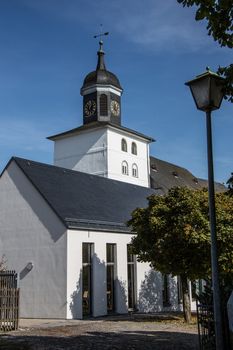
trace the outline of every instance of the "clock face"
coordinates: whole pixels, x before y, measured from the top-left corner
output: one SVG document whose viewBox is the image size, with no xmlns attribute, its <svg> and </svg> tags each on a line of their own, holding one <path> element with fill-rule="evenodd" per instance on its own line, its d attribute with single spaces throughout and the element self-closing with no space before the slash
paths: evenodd
<svg viewBox="0 0 233 350">
<path fill-rule="evenodd" d="M 111 111 L 114 116 L 119 116 L 120 112 L 120 106 L 118 102 L 114 100 L 112 100 L 111 103 Z"/>
<path fill-rule="evenodd" d="M 89 116 L 88 117 L 93 115 L 96 111 L 96 102 L 94 100 L 91 100 L 87 101 L 86 105 L 85 103 L 84 110 L 85 116 Z"/>
</svg>

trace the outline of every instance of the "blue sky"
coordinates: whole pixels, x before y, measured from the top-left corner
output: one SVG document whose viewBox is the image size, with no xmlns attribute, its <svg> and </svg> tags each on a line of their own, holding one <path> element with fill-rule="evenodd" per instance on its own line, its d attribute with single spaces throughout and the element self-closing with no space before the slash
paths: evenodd
<svg viewBox="0 0 233 350">
<path fill-rule="evenodd" d="M 109 31 L 110 35 L 104 39 L 105 59 L 108 70 L 117 74 L 124 89 L 122 100 L 122 125 L 154 137 L 156 141 L 151 147 L 151 155 L 187 168 L 197 177 L 207 178 L 206 133 L 204 113 L 197 111 L 189 91 L 184 82 L 203 72 L 208 65 L 215 71 L 219 65 L 229 65 L 232 61 L 232 54 L 229 49 L 219 47 L 207 33 L 204 23 L 194 21 L 194 8 L 184 8 L 174 0 L 29 0 L 0 0 L 0 43 L 1 47 L 0 68 L 0 170 L 2 170 L 12 155 L 49 163 L 53 163 L 53 144 L 45 137 L 82 125 L 82 99 L 80 95 L 80 88 L 86 74 L 95 69 L 97 56 L 98 40 L 93 39 L 93 35 L 99 32 L 99 24 L 103 24 L 104 31 Z M 213 113 L 213 135 L 215 180 L 225 183 L 233 169 L 232 151 L 233 147 L 233 105 L 224 101 L 220 110 Z"/>
</svg>

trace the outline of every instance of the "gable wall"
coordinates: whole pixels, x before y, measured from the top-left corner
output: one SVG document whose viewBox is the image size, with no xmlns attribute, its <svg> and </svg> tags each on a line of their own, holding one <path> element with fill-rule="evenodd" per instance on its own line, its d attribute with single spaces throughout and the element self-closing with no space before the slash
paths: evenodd
<svg viewBox="0 0 233 350">
<path fill-rule="evenodd" d="M 55 214 L 22 172 L 15 162 L 12 161 L 0 179 L 0 258 L 4 254 L 7 260 L 7 268 L 15 270 L 19 273 L 20 301 L 20 317 L 31 318 L 65 318 L 66 308 L 66 229 Z M 28 271 L 26 267 L 29 262 L 33 263 L 32 271 Z"/>
</svg>

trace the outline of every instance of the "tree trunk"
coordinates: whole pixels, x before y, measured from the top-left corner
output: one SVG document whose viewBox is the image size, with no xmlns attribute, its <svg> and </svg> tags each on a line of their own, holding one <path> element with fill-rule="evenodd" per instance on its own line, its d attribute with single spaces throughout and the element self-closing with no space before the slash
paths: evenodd
<svg viewBox="0 0 233 350">
<path fill-rule="evenodd" d="M 183 308 L 184 318 L 185 322 L 190 323 L 191 321 L 191 308 L 189 290 L 189 282 L 186 276 L 180 276 L 181 280 L 182 291 L 183 297 Z"/>
</svg>

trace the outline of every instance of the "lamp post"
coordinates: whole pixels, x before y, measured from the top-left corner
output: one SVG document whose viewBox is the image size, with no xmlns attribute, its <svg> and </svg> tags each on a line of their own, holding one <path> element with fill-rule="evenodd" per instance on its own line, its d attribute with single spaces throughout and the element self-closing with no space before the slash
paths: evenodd
<svg viewBox="0 0 233 350">
<path fill-rule="evenodd" d="M 197 108 L 198 109 L 206 112 L 207 143 L 208 167 L 208 187 L 209 209 L 210 222 L 211 242 L 211 260 L 212 280 L 213 296 L 214 310 L 215 332 L 216 350 L 220 350 L 224 349 L 223 340 L 222 323 L 221 306 L 221 302 L 219 280 L 218 258 L 217 251 L 216 221 L 215 212 L 215 203 L 214 180 L 213 162 L 212 143 L 211 118 L 211 112 L 214 110 L 219 109 L 223 98 L 223 91 L 222 93 L 224 79 L 212 72 L 211 72 L 208 67 L 206 72 L 198 76 L 194 79 L 184 84 L 189 86 Z"/>
</svg>

